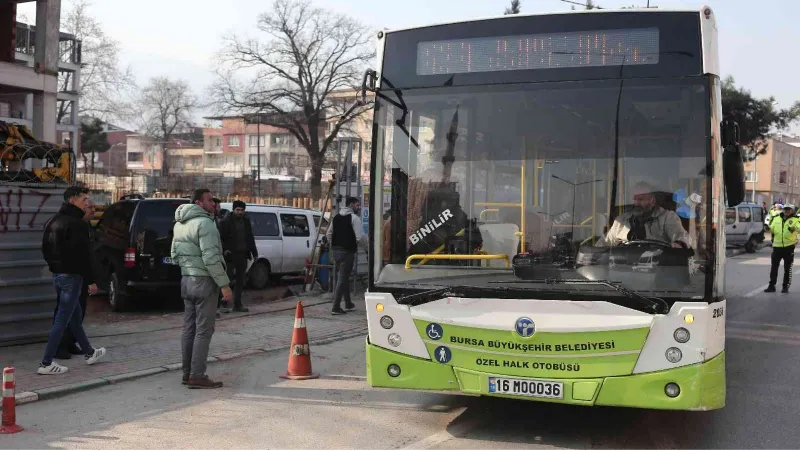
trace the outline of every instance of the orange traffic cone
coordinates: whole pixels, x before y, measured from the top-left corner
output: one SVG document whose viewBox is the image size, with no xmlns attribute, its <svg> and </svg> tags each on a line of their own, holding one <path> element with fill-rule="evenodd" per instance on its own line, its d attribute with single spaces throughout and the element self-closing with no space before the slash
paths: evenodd
<svg viewBox="0 0 800 450">
<path fill-rule="evenodd" d="M 310 350 L 306 328 L 303 309 L 302 302 L 298 301 L 297 306 L 291 345 L 287 372 L 279 376 L 284 379 L 301 380 L 318 378 L 319 374 L 312 372 Z"/>
<path fill-rule="evenodd" d="M 7 367 L 3 369 L 2 402 L 2 422 L 0 425 L 0 434 L 12 434 L 22 431 L 23 427 L 17 425 L 15 411 L 15 369 L 12 367 Z"/>
</svg>

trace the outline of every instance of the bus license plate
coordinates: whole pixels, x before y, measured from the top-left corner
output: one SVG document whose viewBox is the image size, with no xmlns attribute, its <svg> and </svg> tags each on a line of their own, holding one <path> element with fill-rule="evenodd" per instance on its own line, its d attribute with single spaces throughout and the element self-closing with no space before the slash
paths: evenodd
<svg viewBox="0 0 800 450">
<path fill-rule="evenodd" d="M 163 264 L 175 265 L 176 264 L 174 260 L 170 257 L 164 257 L 163 260 Z"/>
<path fill-rule="evenodd" d="M 563 383 L 538 380 L 512 379 L 507 378 L 489 377 L 489 393 L 507 394 L 536 397 L 559 399 L 563 399 Z"/>
</svg>

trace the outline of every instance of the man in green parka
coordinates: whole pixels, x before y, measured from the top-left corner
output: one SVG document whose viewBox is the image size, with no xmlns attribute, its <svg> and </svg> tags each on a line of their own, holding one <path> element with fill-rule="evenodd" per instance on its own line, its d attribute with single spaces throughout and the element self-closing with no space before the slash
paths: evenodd
<svg viewBox="0 0 800 450">
<path fill-rule="evenodd" d="M 224 300 L 230 302 L 233 296 L 223 259 L 220 236 L 214 220 L 215 206 L 211 192 L 207 189 L 197 189 L 194 194 L 192 203 L 181 205 L 175 211 L 174 235 L 171 248 L 171 256 L 182 269 L 181 292 L 185 307 L 182 340 L 182 360 L 183 378 L 182 383 L 193 389 L 220 388 L 224 383 L 211 380 L 206 374 L 206 364 L 210 343 L 215 327 L 217 305 L 220 289 Z"/>
</svg>

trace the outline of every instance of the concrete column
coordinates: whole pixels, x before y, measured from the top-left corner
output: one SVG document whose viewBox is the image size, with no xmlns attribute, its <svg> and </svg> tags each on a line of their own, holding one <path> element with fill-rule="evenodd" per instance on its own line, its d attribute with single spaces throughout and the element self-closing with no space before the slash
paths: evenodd
<svg viewBox="0 0 800 450">
<path fill-rule="evenodd" d="M 17 5 L 13 2 L 0 2 L 0 61 L 12 63 L 15 62 L 16 32 L 16 17 Z"/>
<path fill-rule="evenodd" d="M 60 23 L 60 0 L 37 0 L 37 7 L 35 47 L 34 61 L 36 71 L 52 79 L 52 83 L 45 83 L 45 89 L 40 93 L 35 93 L 33 101 L 33 133 L 39 139 L 51 142 L 56 142 L 57 81 L 58 67 L 58 43 Z"/>
</svg>

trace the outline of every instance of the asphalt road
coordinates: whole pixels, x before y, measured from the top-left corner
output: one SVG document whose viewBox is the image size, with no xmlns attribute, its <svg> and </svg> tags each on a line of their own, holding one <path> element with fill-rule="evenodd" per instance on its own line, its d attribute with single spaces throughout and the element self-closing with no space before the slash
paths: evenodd
<svg viewBox="0 0 800 450">
<path fill-rule="evenodd" d="M 742 255 L 728 260 L 728 331 L 727 350 L 728 392 L 726 408 L 712 412 L 666 412 L 611 408 L 588 408 L 433 393 L 369 389 L 364 382 L 364 340 L 357 338 L 312 348 L 314 370 L 324 375 L 318 380 L 284 381 L 277 376 L 286 369 L 287 354 L 263 355 L 211 366 L 210 373 L 227 383 L 223 389 L 212 391 L 191 391 L 180 385 L 179 375 L 173 372 L 53 400 L 18 407 L 18 423 L 28 428 L 21 434 L 0 438 L 0 448 L 39 448 L 58 447 L 105 448 L 203 447 L 268 448 L 437 448 L 441 449 L 588 448 L 796 448 L 800 439 L 800 391 L 795 384 L 800 367 L 800 285 L 791 294 L 762 294 L 767 279 L 770 248 L 753 255 Z"/>
</svg>

